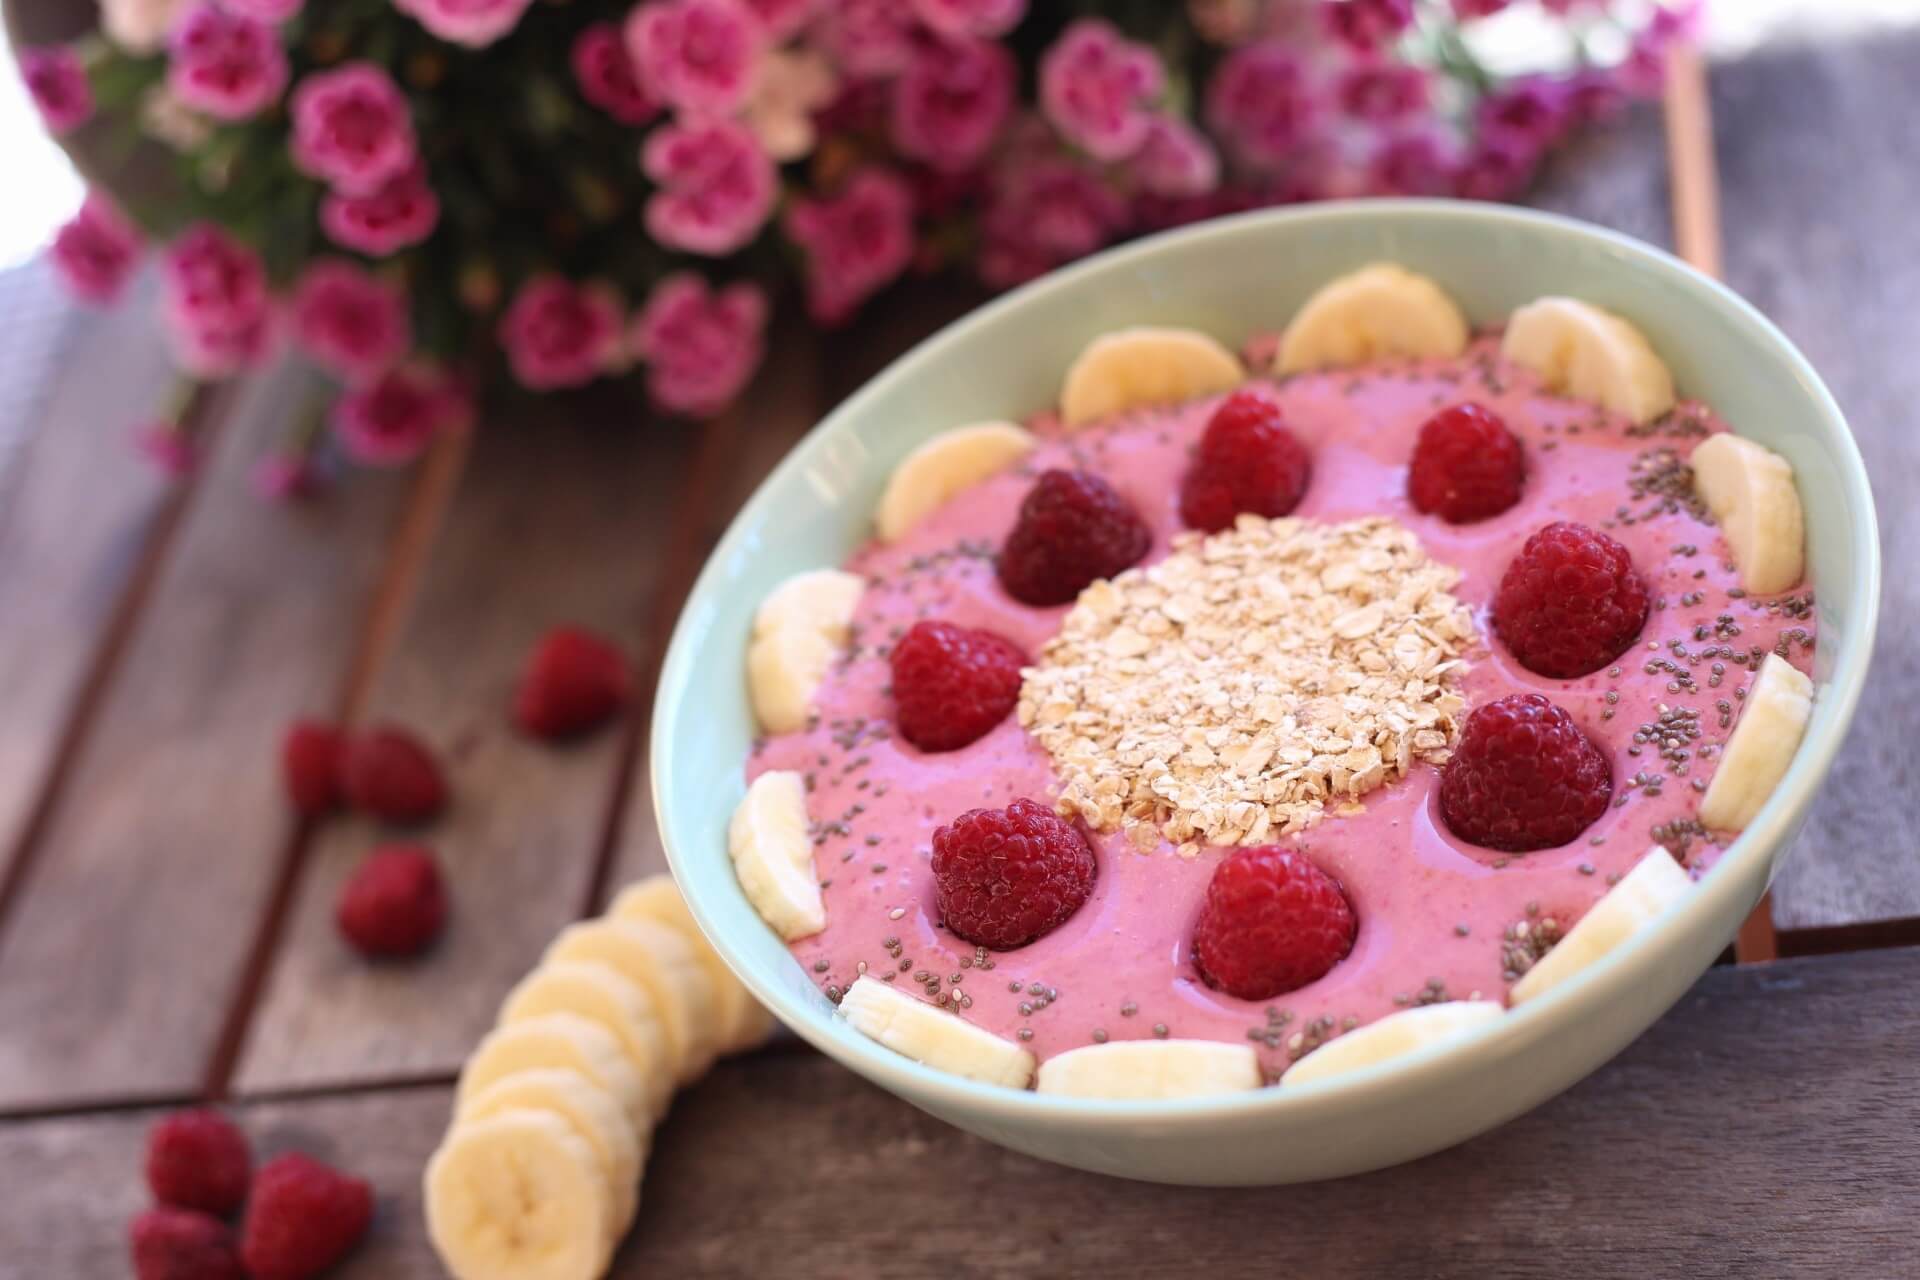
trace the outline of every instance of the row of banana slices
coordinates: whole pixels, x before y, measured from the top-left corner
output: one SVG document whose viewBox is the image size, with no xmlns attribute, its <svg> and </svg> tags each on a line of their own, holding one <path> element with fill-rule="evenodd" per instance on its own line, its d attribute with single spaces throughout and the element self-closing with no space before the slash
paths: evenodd
<svg viewBox="0 0 1920 1280">
<path fill-rule="evenodd" d="M 620 894 L 604 917 L 570 926 L 553 941 L 540 963 L 505 999 L 494 1030 L 479 1044 L 460 1075 L 452 1124 L 424 1172 L 424 1198 L 430 1239 L 455 1280 L 590 1280 L 603 1274 L 638 1207 L 640 1179 L 652 1132 L 678 1088 L 693 1082 L 720 1056 L 761 1042 L 772 1022 L 706 943 L 669 876 L 638 881 Z"/>
</svg>

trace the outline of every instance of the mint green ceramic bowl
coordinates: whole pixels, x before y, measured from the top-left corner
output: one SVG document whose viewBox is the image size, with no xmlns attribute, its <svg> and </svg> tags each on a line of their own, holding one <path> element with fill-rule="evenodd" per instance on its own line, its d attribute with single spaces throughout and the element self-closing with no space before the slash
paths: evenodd
<svg viewBox="0 0 1920 1280">
<path fill-rule="evenodd" d="M 1669 1008 L 1727 945 L 1787 851 L 1849 725 L 1869 662 L 1879 595 L 1879 553 L 1867 474 L 1838 407 L 1807 362 L 1767 320 L 1731 292 L 1668 256 L 1624 237 L 1570 220 L 1502 207 L 1437 201 L 1367 201 L 1251 214 L 1159 236 L 1115 250 L 1031 284 L 957 322 L 897 361 L 819 425 L 760 487 L 709 560 L 677 625 L 658 690 L 652 745 L 655 806 L 670 863 L 702 929 L 754 994 L 809 1043 L 929 1113 L 1011 1148 L 1069 1165 L 1132 1178 L 1190 1184 L 1269 1184 L 1346 1175 L 1411 1159 L 1482 1133 L 1562 1091 L 1617 1053 Z M 794 571 L 837 564 L 869 534 L 870 515 L 893 464 L 929 435 L 972 420 L 1021 417 L 1054 403 L 1063 371 L 1089 338 L 1128 324 L 1193 325 L 1229 343 L 1280 327 L 1311 291 L 1337 274 L 1382 259 L 1432 275 L 1480 325 L 1544 293 L 1575 295 L 1630 317 L 1669 363 L 1682 393 L 1709 401 L 1740 431 L 1784 454 L 1795 466 L 1808 520 L 1810 571 L 1818 602 L 1817 702 L 1806 738 L 1787 777 L 1756 820 L 1679 908 L 1600 964 L 1506 1017 L 1479 1038 L 1316 1084 L 1176 1102 L 1105 1102 L 1044 1096 L 973 1083 L 902 1058 L 849 1029 L 738 890 L 725 849 L 725 825 L 744 788 L 743 763 L 753 732 L 742 668 L 752 612 L 769 589 Z"/>
</svg>

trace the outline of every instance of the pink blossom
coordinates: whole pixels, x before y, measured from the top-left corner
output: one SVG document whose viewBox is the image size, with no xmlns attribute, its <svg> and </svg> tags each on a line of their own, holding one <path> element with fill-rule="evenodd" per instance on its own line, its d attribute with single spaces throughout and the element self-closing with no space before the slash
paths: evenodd
<svg viewBox="0 0 1920 1280">
<path fill-rule="evenodd" d="M 167 85 L 174 98 L 184 105 L 224 121 L 247 119 L 276 102 L 284 91 L 290 74 L 287 56 L 273 27 L 245 16 L 226 12 L 210 0 L 205 0 L 185 15 L 170 35 Z"/>
<path fill-rule="evenodd" d="M 142 247 L 142 236 L 108 198 L 91 192 L 74 218 L 57 232 L 50 249 L 52 264 L 70 291 L 83 301 L 102 305 L 119 297 L 133 271 Z"/>
<path fill-rule="evenodd" d="M 319 213 L 320 226 L 335 244 L 374 257 L 383 257 L 428 239 L 437 225 L 441 213 L 438 198 L 428 184 L 423 167 L 416 166 L 390 179 L 370 195 L 351 195 L 335 190 L 322 197 Z"/>
<path fill-rule="evenodd" d="M 1066 140 L 1098 160 L 1117 160 L 1132 154 L 1145 140 L 1150 116 L 1145 105 L 1163 92 L 1166 78 L 1158 55 L 1150 47 L 1125 39 L 1115 26 L 1101 19 L 1080 19 L 1069 25 L 1041 59 L 1039 71 L 1039 103 L 1044 114 Z"/>
<path fill-rule="evenodd" d="M 499 339 L 517 381 L 533 391 L 582 386 L 620 364 L 622 316 L 619 301 L 608 287 L 593 284 L 577 285 L 555 274 L 539 274 L 525 281 L 499 323 Z"/>
<path fill-rule="evenodd" d="M 134 448 L 166 476 L 176 480 L 183 479 L 196 471 L 201 459 L 201 452 L 193 438 L 175 422 L 162 419 L 143 423 L 134 430 L 133 440 Z"/>
<path fill-rule="evenodd" d="M 1005 286 L 1018 283 L 1102 246 L 1125 225 L 1126 205 L 1094 172 L 1067 161 L 1055 159 L 1024 165 L 1006 175 L 983 222 L 984 243 L 980 259 L 980 274 L 990 285 Z"/>
<path fill-rule="evenodd" d="M 891 106 L 892 137 L 901 152 L 944 171 L 965 168 L 978 161 L 992 144 L 1014 105 L 1016 70 L 1012 55 L 1002 46 L 981 40 L 932 40 L 917 52 L 909 68 L 894 82 Z"/>
<path fill-rule="evenodd" d="M 1422 112 L 1428 107 L 1430 98 L 1429 74 L 1420 67 L 1385 61 L 1366 61 L 1351 67 L 1340 76 L 1334 92 L 1342 111 L 1356 119 L 1378 123 L 1399 119 Z"/>
<path fill-rule="evenodd" d="M 913 12 L 903 0 L 837 0 L 823 23 L 822 43 L 844 71 L 855 76 L 887 77 L 905 71 L 914 59 Z"/>
<path fill-rule="evenodd" d="M 1564 86 L 1543 76 L 1529 76 L 1515 79 L 1483 97 L 1476 107 L 1476 119 L 1482 135 L 1497 135 L 1519 150 L 1541 151 L 1558 139 L 1568 124 L 1567 97 Z"/>
<path fill-rule="evenodd" d="M 250 475 L 251 488 L 261 497 L 275 501 L 291 501 L 307 497 L 322 487 L 323 479 L 313 459 L 305 452 L 276 450 L 261 457 L 252 468 Z"/>
<path fill-rule="evenodd" d="M 1284 158 L 1306 138 L 1317 116 L 1317 103 L 1301 58 L 1285 43 L 1270 41 L 1243 46 L 1230 53 L 1216 70 L 1207 89 L 1207 115 L 1216 132 L 1231 143 L 1235 152 L 1248 163 L 1265 167 Z"/>
<path fill-rule="evenodd" d="M 883 170 L 866 168 L 854 176 L 839 195 L 825 200 L 796 199 L 784 222 L 788 236 L 808 253 L 808 308 L 815 319 L 831 324 L 846 320 L 866 298 L 898 276 L 907 266 L 913 254 L 912 195 L 905 181 Z"/>
<path fill-rule="evenodd" d="M 95 111 L 95 100 L 81 60 L 73 50 L 62 46 L 21 49 L 17 58 L 24 82 L 48 129 L 55 134 L 63 134 L 85 123 Z"/>
<path fill-rule="evenodd" d="M 293 121 L 292 155 L 301 171 L 331 184 L 337 191 L 351 195 L 369 195 L 414 165 L 418 154 L 410 109 L 406 97 L 385 70 L 369 61 L 345 63 L 333 70 L 309 74 L 295 87 L 290 105 Z"/>
<path fill-rule="evenodd" d="M 757 19 L 768 40 L 777 43 L 797 33 L 817 15 L 822 6 L 821 0 L 743 0 L 745 5 Z"/>
<path fill-rule="evenodd" d="M 1518 194 L 1532 177 L 1539 154 L 1538 150 L 1526 147 L 1498 134 L 1481 136 L 1463 160 L 1456 179 L 1456 193 L 1463 198 L 1496 201 L 1508 199 Z"/>
<path fill-rule="evenodd" d="M 778 194 L 775 167 L 752 133 L 740 124 L 723 121 L 696 123 L 677 121 L 656 128 L 647 138 L 642 151 L 642 169 L 660 188 L 648 201 L 644 215 L 649 232 L 660 244 L 692 253 L 723 257 L 752 241 L 771 214 Z"/>
<path fill-rule="evenodd" d="M 1003 35 L 1017 25 L 1026 12 L 1027 0 L 910 0 L 913 10 L 927 27 L 948 35 L 969 35 L 991 39 Z"/>
<path fill-rule="evenodd" d="M 516 27 L 533 0 L 394 0 L 395 7 L 411 15 L 429 32 L 446 41 L 470 47 L 483 47 L 496 41 Z"/>
<path fill-rule="evenodd" d="M 1324 0 L 1321 12 L 1327 31 L 1336 39 L 1361 52 L 1371 51 L 1395 39 L 1413 23 L 1413 0 Z"/>
<path fill-rule="evenodd" d="M 281 24 L 297 14 L 304 6 L 305 0 L 220 0 L 223 7 L 232 12 L 269 24 Z"/>
<path fill-rule="evenodd" d="M 716 291 L 694 273 L 678 273 L 661 280 L 636 318 L 631 335 L 634 354 L 648 365 L 648 389 L 653 400 L 665 410 L 703 417 L 717 413 L 736 397 L 751 378 L 762 357 L 767 304 L 764 294 L 753 284 L 741 282 Z"/>
<path fill-rule="evenodd" d="M 759 20 L 736 0 L 659 0 L 637 7 L 627 21 L 625 37 L 643 88 L 657 100 L 692 111 L 726 114 L 741 106 L 751 89 L 764 37 Z"/>
<path fill-rule="evenodd" d="M 274 317 L 263 264 L 257 254 L 208 222 L 191 227 L 168 247 L 163 258 L 163 311 L 176 357 L 182 366 L 201 377 L 221 377 L 264 361 L 272 349 L 275 336 Z"/>
<path fill-rule="evenodd" d="M 441 431 L 462 429 L 470 410 L 463 393 L 440 371 L 428 366 L 404 365 L 388 371 L 365 386 L 345 393 L 335 402 L 329 419 L 333 430 L 348 456 L 363 464 L 379 466 L 401 465 L 419 456 Z"/>
<path fill-rule="evenodd" d="M 360 381 L 398 361 L 412 345 L 412 334 L 405 296 L 399 288 L 380 280 L 364 269 L 343 259 L 322 258 L 308 267 L 295 288 L 292 301 L 292 321 L 295 339 L 321 366 L 348 381 Z"/>
<path fill-rule="evenodd" d="M 1455 15 L 1462 20 L 1470 20 L 1494 15 L 1506 9 L 1512 0 L 1453 0 L 1453 7 Z"/>
<path fill-rule="evenodd" d="M 640 88 L 634 66 L 623 37 L 612 22 L 601 22 L 588 25 L 576 38 L 571 55 L 572 69 L 582 96 L 617 121 L 629 125 L 642 124 L 658 112 L 660 106 Z"/>
<path fill-rule="evenodd" d="M 1369 160 L 1369 193 L 1384 195 L 1427 196 L 1450 194 L 1454 188 L 1458 163 L 1452 147 L 1440 136 L 1430 130 L 1387 137 L 1381 142 Z"/>
<path fill-rule="evenodd" d="M 839 87 L 830 64 L 816 49 L 804 48 L 767 53 L 744 114 L 745 123 L 769 155 L 778 161 L 796 160 L 812 151 L 817 137 L 816 114 L 833 102 Z"/>
<path fill-rule="evenodd" d="M 1145 139 L 1129 160 L 1129 169 L 1142 189 L 1155 195 L 1178 198 L 1204 195 L 1217 187 L 1220 175 L 1219 157 L 1211 142 L 1199 131 L 1178 116 L 1158 115 L 1149 118 Z"/>
</svg>

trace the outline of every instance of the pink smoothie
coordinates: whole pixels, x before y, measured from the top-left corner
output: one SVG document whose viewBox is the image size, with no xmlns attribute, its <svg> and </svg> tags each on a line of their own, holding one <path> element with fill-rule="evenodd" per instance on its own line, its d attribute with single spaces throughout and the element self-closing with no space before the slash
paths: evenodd
<svg viewBox="0 0 1920 1280">
<path fill-rule="evenodd" d="M 1430 555 L 1464 571 L 1456 591 L 1491 637 L 1484 614 L 1506 564 L 1532 530 L 1559 518 L 1601 527 L 1628 546 L 1655 599 L 1642 640 L 1612 667 L 1577 681 L 1545 680 L 1520 668 L 1490 639 L 1474 652 L 1462 688 L 1470 708 L 1513 691 L 1540 691 L 1565 706 L 1614 764 L 1614 806 L 1571 846 L 1509 856 L 1460 843 L 1439 822 L 1431 766 L 1369 794 L 1359 815 L 1326 818 L 1296 841 L 1346 888 L 1360 923 L 1354 951 L 1321 980 L 1267 1003 L 1241 1001 L 1207 987 L 1190 962 L 1188 937 L 1221 848 L 1183 859 L 1169 844 L 1143 855 L 1120 832 L 1092 836 L 1100 873 L 1089 901 L 1057 931 L 1018 951 L 984 954 L 938 925 L 929 860 L 932 832 L 963 811 L 1024 796 L 1051 801 L 1059 788 L 1048 756 L 1013 719 L 956 753 L 925 755 L 892 735 L 887 646 L 917 620 L 934 617 L 1002 632 L 1036 656 L 1067 610 L 1025 607 L 999 588 L 991 561 L 1036 473 L 1055 466 L 1096 470 L 1134 503 L 1156 536 L 1148 561 L 1162 557 L 1176 531 L 1178 478 L 1216 400 L 1125 416 L 1068 434 L 1041 422 L 1042 443 L 1022 466 L 962 493 L 892 546 L 867 545 L 846 564 L 871 582 L 857 612 L 854 647 L 819 689 L 816 726 L 758 744 L 747 769 L 804 772 L 829 925 L 791 950 L 830 996 L 868 972 L 913 993 L 960 991 L 962 1017 L 1046 1056 L 1094 1042 L 1156 1036 L 1254 1042 L 1270 1078 L 1322 1037 L 1432 998 L 1505 998 L 1513 927 L 1570 926 L 1657 841 L 1698 873 L 1713 862 L 1725 833 L 1702 833 L 1694 815 L 1758 658 L 1782 646 L 1796 666 L 1808 667 L 1814 637 L 1807 593 L 1746 598 L 1717 528 L 1688 510 L 1684 472 L 1672 467 L 1722 423 L 1692 403 L 1645 429 L 1589 405 L 1549 395 L 1483 338 L 1463 358 L 1294 377 L 1270 386 L 1314 460 L 1313 478 L 1296 516 L 1330 521 L 1386 513 L 1416 531 Z M 1419 426 L 1437 409 L 1468 398 L 1494 409 L 1526 445 L 1529 473 L 1522 502 L 1494 520 L 1459 527 L 1414 511 L 1405 497 L 1405 470 Z"/>
</svg>

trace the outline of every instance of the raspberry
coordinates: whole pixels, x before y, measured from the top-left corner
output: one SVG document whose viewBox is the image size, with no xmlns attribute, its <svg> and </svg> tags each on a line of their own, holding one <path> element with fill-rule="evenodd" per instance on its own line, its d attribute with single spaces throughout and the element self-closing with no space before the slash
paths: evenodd
<svg viewBox="0 0 1920 1280">
<path fill-rule="evenodd" d="M 260 1169 L 242 1233 L 241 1254 L 251 1280 L 311 1280 L 345 1256 L 362 1238 L 372 1217 L 372 1191 L 367 1181 L 349 1177 L 304 1154 L 292 1153 L 275 1158 Z"/>
<path fill-rule="evenodd" d="M 305 817 L 320 817 L 330 810 L 340 801 L 343 737 L 336 727 L 321 722 L 302 720 L 292 724 L 283 740 L 281 752 L 282 773 L 287 793 L 296 812 Z"/>
<path fill-rule="evenodd" d="M 247 1280 L 227 1226 L 215 1217 L 199 1211 L 162 1205 L 145 1211 L 132 1220 L 129 1235 L 135 1280 Z"/>
<path fill-rule="evenodd" d="M 988 630 L 965 628 L 943 621 L 920 621 L 893 648 L 890 658 L 897 727 L 908 741 L 925 752 L 943 752 L 959 749 L 984 736 L 1012 711 L 1018 699 L 1025 654 L 1008 639 Z"/>
<path fill-rule="evenodd" d="M 515 695 L 512 718 L 522 731 L 534 737 L 549 740 L 566 738 L 596 728 L 618 712 L 631 697 L 632 683 L 625 657 L 619 648 L 593 633 L 575 627 L 556 627 L 544 635 L 531 655 Z"/>
<path fill-rule="evenodd" d="M 1006 809 L 971 809 L 934 833 L 931 862 L 939 911 L 948 929 L 967 941 L 999 951 L 1021 947 L 1052 931 L 1073 915 L 1088 898 L 1097 873 L 1093 851 L 1080 831 L 1044 805 L 1024 798 L 1012 801 Z"/>
<path fill-rule="evenodd" d="M 1474 403 L 1461 403 L 1436 412 L 1420 429 L 1408 472 L 1408 495 L 1415 509 L 1438 516 L 1451 523 L 1462 524 L 1485 520 L 1508 510 L 1519 501 L 1525 477 L 1525 461 L 1520 442 L 1493 411 Z"/>
<path fill-rule="evenodd" d="M 1298 505 L 1307 487 L 1312 463 L 1304 446 L 1283 423 L 1280 407 L 1259 391 L 1243 390 L 1230 395 L 1215 411 L 1204 430 L 1196 456 L 1181 485 L 1180 508 L 1183 521 L 1192 528 L 1214 532 L 1230 527 L 1242 511 L 1272 518 L 1287 515 Z"/>
<path fill-rule="evenodd" d="M 356 809 L 395 823 L 419 823 L 435 817 L 446 806 L 447 790 L 437 762 L 427 748 L 408 731 L 392 726 L 379 726 L 354 738 L 347 747 L 343 776 L 347 798 Z"/>
<path fill-rule="evenodd" d="M 1533 533 L 1507 568 L 1495 597 L 1492 612 L 1495 630 L 1523 667 L 1537 674 L 1555 678 L 1579 678 L 1609 664 L 1635 642 L 1648 616 L 1648 590 L 1625 547 L 1607 535 L 1577 523 L 1554 522 Z"/>
<path fill-rule="evenodd" d="M 1357 933 L 1356 916 L 1340 884 L 1298 852 L 1271 845 L 1239 849 L 1221 861 L 1214 870 L 1192 938 L 1195 964 L 1208 984 L 1242 1000 L 1267 1000 L 1295 990 L 1321 978 L 1350 953 Z"/>
<path fill-rule="evenodd" d="M 245 1135 L 225 1116 L 208 1108 L 176 1112 L 159 1120 L 148 1133 L 145 1175 L 153 1195 L 160 1204 L 226 1216 L 239 1208 L 245 1199 L 251 1173 L 251 1152 Z"/>
<path fill-rule="evenodd" d="M 336 921 L 339 931 L 356 949 L 369 958 L 403 957 L 417 954 L 433 942 L 443 928 L 447 913 L 447 900 L 442 879 L 429 849 L 417 846 L 393 845 L 374 850 L 346 883 L 336 906 Z"/>
<path fill-rule="evenodd" d="M 1460 742 L 1440 776 L 1439 801 L 1442 818 L 1456 837 L 1482 847 L 1511 853 L 1568 845 L 1606 811 L 1612 792 L 1610 769 L 1601 751 L 1578 727 L 1567 712 L 1540 694 L 1511 694 L 1475 709 L 1465 722 Z"/>
<path fill-rule="evenodd" d="M 1134 508 L 1102 478 L 1089 472 L 1054 469 L 1042 474 L 1024 499 L 1016 522 L 997 559 L 997 573 L 1009 595 L 1029 605 L 1045 606 L 1069 603 L 1092 581 L 1113 576 L 1142 559 L 1151 544 L 1151 533 Z"/>
</svg>

